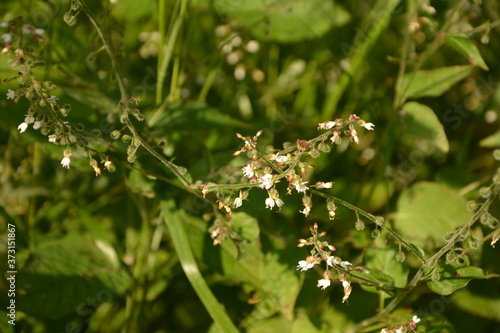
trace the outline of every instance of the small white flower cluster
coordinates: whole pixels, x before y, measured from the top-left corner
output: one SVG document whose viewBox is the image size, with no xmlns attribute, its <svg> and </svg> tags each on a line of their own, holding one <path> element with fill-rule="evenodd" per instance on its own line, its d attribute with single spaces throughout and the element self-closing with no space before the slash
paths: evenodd
<svg viewBox="0 0 500 333">
<path fill-rule="evenodd" d="M 36 40 L 40 43 L 43 43 L 43 37 L 45 34 L 45 30 L 30 24 L 25 24 L 19 21 L 9 21 L 11 22 L 2 21 L 0 24 L 0 28 L 8 28 L 7 32 L 2 34 L 0 37 L 4 45 L 4 47 L 0 53 L 4 54 L 8 52 L 12 47 L 11 45 L 14 40 L 16 33 L 12 32 L 17 30 L 16 24 L 22 24 L 20 30 L 24 37 L 32 37 L 30 38 Z"/>
<path fill-rule="evenodd" d="M 355 125 L 363 127 L 367 130 L 374 130 L 375 125 L 373 123 L 369 123 L 359 118 L 356 114 L 351 114 L 347 120 L 337 119 L 334 121 L 328 121 L 318 124 L 318 130 L 331 130 L 336 128 L 333 132 L 330 138 L 333 144 L 339 144 L 343 141 L 341 140 L 342 135 L 341 128 L 347 125 L 348 129 L 344 130 L 344 134 L 348 137 L 350 141 L 359 144 L 359 139 L 357 130 L 355 129 Z"/>
<path fill-rule="evenodd" d="M 421 320 L 418 316 L 414 315 L 409 321 L 407 324 L 403 324 L 396 328 L 385 328 L 381 329 L 380 333 L 402 333 L 415 332 L 417 325 Z"/>
<path fill-rule="evenodd" d="M 313 245 L 314 247 L 309 256 L 304 260 L 300 260 L 297 266 L 297 270 L 306 271 L 323 262 L 326 262 L 326 268 L 321 279 L 318 280 L 317 287 L 324 290 L 330 286 L 333 280 L 341 282 L 343 288 L 344 294 L 342 301 L 343 302 L 347 301 L 352 291 L 351 283 L 347 280 L 347 276 L 351 268 L 352 264 L 348 261 L 343 260 L 339 257 L 331 255 L 331 252 L 336 250 L 334 246 L 325 241 L 320 241 L 319 238 L 325 236 L 325 232 L 318 233 L 318 225 L 314 224 L 310 229 L 312 236 L 307 239 L 299 239 L 298 247 L 303 247 L 307 245 Z M 364 273 L 370 273 L 361 267 L 356 267 L 355 269 Z"/>
</svg>

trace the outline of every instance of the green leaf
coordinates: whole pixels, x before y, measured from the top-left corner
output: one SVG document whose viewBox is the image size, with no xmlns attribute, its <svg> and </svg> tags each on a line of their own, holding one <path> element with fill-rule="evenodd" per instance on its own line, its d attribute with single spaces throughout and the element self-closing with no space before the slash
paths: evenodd
<svg viewBox="0 0 500 333">
<path fill-rule="evenodd" d="M 367 270 L 377 269 L 384 273 L 389 275 L 395 287 L 402 287 L 406 286 L 409 270 L 408 266 L 403 263 L 396 260 L 396 255 L 398 251 L 396 248 L 390 247 L 392 248 L 370 248 L 365 252 L 364 259 L 366 266 Z"/>
<path fill-rule="evenodd" d="M 405 128 L 405 134 L 415 136 L 427 140 L 432 143 L 443 152 L 447 153 L 449 150 L 449 143 L 443 126 L 434 112 L 428 106 L 415 102 L 408 102 L 402 106 L 402 115 L 404 119 L 406 127 Z"/>
<path fill-rule="evenodd" d="M 260 39 L 279 42 L 290 43 L 319 38 L 334 27 L 346 24 L 351 18 L 350 14 L 332 1 L 314 0 L 277 0 L 270 2 L 266 0 L 239 1 L 215 0 L 214 5 L 215 9 L 220 13 L 235 19 L 242 25 L 250 29 L 255 36 Z"/>
<path fill-rule="evenodd" d="M 440 268 L 440 281 L 428 281 L 427 284 L 431 290 L 441 295 L 449 295 L 457 290 L 465 287 L 473 279 L 479 279 L 487 277 L 485 273 L 480 267 L 465 266 L 455 263 L 450 263 Z"/>
<path fill-rule="evenodd" d="M 480 146 L 483 147 L 491 148 L 500 147 L 500 131 L 497 131 L 497 132 L 491 135 L 480 141 Z"/>
<path fill-rule="evenodd" d="M 395 215 L 395 226 L 404 238 L 409 239 L 418 246 L 423 248 L 427 248 L 431 238 L 434 244 L 438 247 L 445 244 L 444 235 L 449 232 L 464 224 L 473 214 L 466 209 L 466 200 L 462 197 L 456 191 L 438 183 L 428 182 L 420 182 L 405 190 L 399 198 L 397 205 L 397 212 Z"/>
<path fill-rule="evenodd" d="M 442 94 L 455 84 L 469 75 L 474 70 L 474 66 L 468 66 L 461 66 L 445 67 L 433 70 L 423 70 L 405 74 L 403 78 L 402 87 L 402 94 L 407 98 L 432 97 L 436 97 Z"/>
<path fill-rule="evenodd" d="M 474 293 L 467 289 L 464 289 L 457 293 L 454 298 L 454 302 L 458 307 L 475 315 L 492 320 L 499 322 L 500 320 L 500 293 L 495 290 L 490 290 L 487 295 L 481 295 Z"/>
<path fill-rule="evenodd" d="M 110 301 L 115 295 L 123 293 L 130 281 L 130 277 L 122 270 L 113 268 L 106 257 L 93 243 L 91 238 L 81 234 L 70 234 L 60 239 L 47 241 L 37 246 L 29 256 L 22 270 L 18 273 L 16 282 L 19 287 L 16 299 L 17 309 L 26 313 L 46 318 L 60 318 L 74 311 L 78 306 L 97 306 L 90 303 L 99 304 Z"/>
<path fill-rule="evenodd" d="M 445 41 L 451 46 L 467 58 L 472 65 L 480 67 L 485 70 L 489 70 L 488 66 L 487 66 L 482 57 L 479 51 L 473 42 L 469 38 L 464 35 L 450 35 L 445 37 Z"/>
<path fill-rule="evenodd" d="M 214 321 L 222 332 L 237 333 L 238 331 L 225 311 L 221 306 L 211 291 L 200 272 L 192 251 L 188 237 L 184 228 L 184 222 L 180 213 L 176 206 L 174 201 L 170 199 L 162 199 L 160 204 L 172 241 L 182 267 L 191 285 Z"/>
<path fill-rule="evenodd" d="M 155 121 L 155 129 L 158 129 L 161 133 L 165 133 L 165 129 L 188 130 L 213 129 L 215 127 L 233 127 L 248 128 L 251 126 L 247 123 L 231 117 L 218 111 L 217 109 L 209 107 L 204 102 L 186 103 L 173 103 L 167 110 L 163 111 Z"/>
</svg>

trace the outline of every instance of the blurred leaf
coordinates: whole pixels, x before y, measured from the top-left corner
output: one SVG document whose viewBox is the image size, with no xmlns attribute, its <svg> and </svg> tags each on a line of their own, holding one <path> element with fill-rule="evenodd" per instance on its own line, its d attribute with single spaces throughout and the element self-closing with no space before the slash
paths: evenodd
<svg viewBox="0 0 500 333">
<path fill-rule="evenodd" d="M 440 268 L 440 281 L 428 281 L 427 284 L 431 290 L 441 295 L 449 295 L 459 289 L 463 288 L 473 279 L 479 279 L 484 278 L 487 276 L 481 268 L 470 266 L 462 267 L 464 266 L 456 263 L 450 263 Z"/>
<path fill-rule="evenodd" d="M 177 209 L 174 201 L 170 199 L 164 199 L 160 201 L 161 209 L 176 252 L 184 272 L 193 288 L 208 312 L 216 324 L 225 332 L 233 332 L 237 333 L 237 330 L 226 312 L 218 302 L 200 272 L 192 251 L 188 237 L 184 228 L 184 221 L 189 217 L 182 211 Z"/>
<path fill-rule="evenodd" d="M 497 131 L 497 132 L 491 135 L 480 141 L 480 146 L 483 147 L 491 148 L 500 147 L 500 131 Z"/>
<path fill-rule="evenodd" d="M 403 191 L 397 202 L 398 211 L 395 215 L 395 226 L 404 238 L 409 239 L 418 246 L 424 248 L 428 248 L 429 238 L 432 238 L 437 247 L 441 246 L 445 244 L 444 235 L 449 232 L 464 224 L 473 214 L 466 209 L 466 200 L 459 195 L 457 191 L 448 188 L 438 183 L 428 182 L 420 182 Z"/>
<path fill-rule="evenodd" d="M 286 318 L 290 320 L 294 319 L 294 309 L 296 300 L 300 290 L 299 276 L 293 268 L 286 264 L 280 263 L 279 256 L 275 253 L 267 253 L 265 260 L 264 269 L 262 278 L 263 280 L 263 287 L 274 299 L 276 307 L 282 314 Z"/>
<path fill-rule="evenodd" d="M 473 42 L 469 38 L 464 35 L 460 35 L 449 35 L 445 37 L 445 41 L 451 46 L 467 58 L 472 65 L 480 67 L 485 70 L 489 70 L 488 66 L 487 66 L 482 57 L 479 51 Z"/>
<path fill-rule="evenodd" d="M 239 1 L 215 0 L 214 5 L 215 9 L 222 14 L 227 15 L 234 19 L 251 30 L 258 39 L 289 43 L 318 38 L 327 33 L 330 29 L 346 24 L 351 18 L 350 14 L 332 1 L 314 0 L 278 0 L 270 2 L 265 0 Z"/>
<path fill-rule="evenodd" d="M 208 106 L 202 102 L 197 102 L 193 103 L 174 103 L 166 110 L 162 112 L 156 120 L 154 127 L 164 135 L 166 129 L 185 130 L 189 130 L 212 129 L 218 127 L 233 127 L 250 128 L 251 126 L 247 123 L 231 117 L 218 111 L 214 108 Z"/>
<path fill-rule="evenodd" d="M 405 263 L 399 262 L 396 259 L 396 255 L 398 251 L 396 248 L 375 248 L 371 247 L 365 252 L 364 261 L 367 269 L 370 270 L 377 269 L 384 273 L 389 275 L 395 287 L 402 287 L 406 286 L 409 269 Z"/>
<path fill-rule="evenodd" d="M 302 314 L 297 316 L 296 320 L 294 320 L 291 332 L 294 333 L 317 333 L 321 331 L 311 322 L 311 318 L 305 314 Z"/>
<path fill-rule="evenodd" d="M 406 98 L 435 97 L 439 96 L 449 89 L 452 86 L 472 73 L 474 66 L 468 66 L 462 66 L 444 67 L 433 70 L 424 70 L 408 73 L 403 76 L 402 89 L 403 94 Z"/>
<path fill-rule="evenodd" d="M 32 252 L 25 265 L 17 276 L 17 283 L 19 287 L 16 301 L 17 309 L 26 313 L 47 318 L 60 318 L 74 311 L 77 306 L 91 306 L 89 299 L 98 304 L 110 301 L 115 294 L 123 293 L 130 281 L 130 276 L 123 271 L 110 267 L 108 260 L 93 244 L 91 239 L 80 234 L 71 234 L 60 239 L 47 241 L 37 246 Z"/>
<path fill-rule="evenodd" d="M 380 284 L 377 287 L 371 284 L 361 281 L 360 282 L 360 286 L 366 291 L 378 294 L 381 290 L 385 292 L 390 296 L 394 296 L 394 294 L 391 287 L 394 287 L 394 281 L 393 277 L 389 274 L 377 268 L 369 268 L 369 273 L 364 273 L 353 270 L 349 273 L 353 276 L 368 279 L 371 281 Z"/>
<path fill-rule="evenodd" d="M 246 332 L 251 333 L 265 333 L 288 332 L 292 332 L 292 322 L 282 317 L 274 317 L 272 318 L 266 319 L 255 323 L 249 327 Z"/>
<path fill-rule="evenodd" d="M 473 293 L 469 289 L 464 289 L 457 293 L 454 298 L 454 303 L 460 308 L 471 313 L 481 317 L 493 320 L 500 322 L 500 293 L 496 290 L 489 290 L 488 295 L 481 295 Z"/>
<path fill-rule="evenodd" d="M 154 198 L 156 194 L 155 195 L 154 186 L 155 182 L 149 178 L 140 171 L 133 168 L 130 172 L 128 181 L 129 187 L 132 191 L 148 198 Z"/>
<path fill-rule="evenodd" d="M 427 140 L 432 143 L 443 152 L 447 153 L 449 150 L 449 143 L 443 126 L 434 112 L 428 106 L 415 102 L 408 102 L 402 106 L 402 112 L 405 122 L 405 134 L 415 136 Z"/>
</svg>

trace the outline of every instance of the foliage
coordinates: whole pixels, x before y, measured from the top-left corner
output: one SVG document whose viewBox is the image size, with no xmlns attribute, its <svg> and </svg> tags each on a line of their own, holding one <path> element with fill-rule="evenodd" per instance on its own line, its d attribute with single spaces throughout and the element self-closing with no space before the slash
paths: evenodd
<svg viewBox="0 0 500 333">
<path fill-rule="evenodd" d="M 3 280 L 0 327 L 6 332 L 460 332 L 493 332 L 500 320 L 498 260 L 500 177 L 499 87 L 496 81 L 500 68 L 495 51 L 500 45 L 497 1 L 311 1 L 171 0 L 145 1 L 25 0 L 2 2 L 0 72 L 2 97 L 0 216 L 2 271 L 15 276 L 15 296 L 11 294 L 13 280 Z M 15 299 L 15 327 L 8 308 Z"/>
</svg>

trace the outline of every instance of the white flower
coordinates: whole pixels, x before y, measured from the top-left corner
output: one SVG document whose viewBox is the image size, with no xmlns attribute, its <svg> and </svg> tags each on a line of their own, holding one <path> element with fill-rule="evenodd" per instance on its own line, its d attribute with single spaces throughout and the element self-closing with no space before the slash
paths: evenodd
<svg viewBox="0 0 500 333">
<path fill-rule="evenodd" d="M 302 270 L 300 271 L 305 271 L 313 267 L 315 265 L 312 263 L 308 263 L 307 261 L 303 260 L 302 260 L 298 262 L 297 270 L 300 269 Z"/>
<path fill-rule="evenodd" d="M 75 136 L 71 134 L 68 136 L 68 139 L 70 143 L 75 143 L 77 140 Z"/>
<path fill-rule="evenodd" d="M 297 192 L 305 192 L 308 188 L 308 187 L 304 185 L 308 183 L 307 181 L 305 182 L 303 182 L 299 184 L 296 184 L 295 189 L 296 187 Z"/>
<path fill-rule="evenodd" d="M 242 169 L 244 176 L 249 177 L 247 178 L 252 178 L 254 176 L 254 172 L 250 166 L 251 165 L 248 165 L 243 168 Z"/>
<path fill-rule="evenodd" d="M 28 124 L 34 123 L 35 119 L 32 115 L 27 115 L 25 118 L 25 122 Z"/>
<path fill-rule="evenodd" d="M 18 131 L 19 129 L 20 133 L 24 133 L 28 127 L 28 124 L 25 122 L 21 123 L 18 127 Z"/>
<path fill-rule="evenodd" d="M 403 333 L 402 329 L 399 328 L 395 330 L 395 333 Z"/>
<path fill-rule="evenodd" d="M 242 199 L 240 197 L 236 197 L 238 198 L 235 198 L 233 205 L 236 208 L 240 207 L 240 205 L 241 207 L 243 202 Z"/>
<path fill-rule="evenodd" d="M 9 44 L 12 40 L 12 36 L 8 33 L 6 33 L 1 36 L 1 37 L 3 41 L 5 44 Z"/>
<path fill-rule="evenodd" d="M 272 187 L 273 185 L 272 179 L 273 175 L 271 174 L 265 174 L 265 175 L 260 178 L 260 179 L 262 183 L 260 186 L 262 188 L 268 189 Z"/>
<path fill-rule="evenodd" d="M 70 167 L 70 157 L 65 155 L 65 156 L 61 161 L 62 168 L 63 167 L 69 169 Z"/>
<path fill-rule="evenodd" d="M 327 183 L 323 183 L 322 186 L 324 188 L 332 188 L 333 183 L 331 182 L 325 182 Z"/>
<path fill-rule="evenodd" d="M 318 282 L 317 286 L 319 287 L 323 290 L 327 289 L 326 288 L 330 286 L 331 282 L 329 279 L 320 279 L 322 280 L 318 280 Z"/>
<path fill-rule="evenodd" d="M 55 143 L 57 140 L 57 136 L 54 134 L 50 135 L 48 137 L 49 142 Z"/>
<path fill-rule="evenodd" d="M 279 198 L 275 200 L 275 202 L 278 207 L 278 208 L 282 209 L 281 208 L 284 204 L 284 202 Z"/>
<path fill-rule="evenodd" d="M 8 99 L 14 99 L 15 97 L 15 91 L 11 89 L 8 89 L 7 98 Z"/>
<path fill-rule="evenodd" d="M 335 125 L 336 127 L 336 125 L 335 121 L 328 121 L 327 123 L 326 121 L 325 127 L 327 130 L 333 128 Z"/>
<path fill-rule="evenodd" d="M 270 198 L 268 198 L 265 200 L 266 208 L 272 209 L 275 205 L 275 203 L 274 199 Z"/>
<path fill-rule="evenodd" d="M 57 99 L 58 100 L 57 96 L 53 95 L 51 95 L 48 99 L 49 102 L 53 104 L 56 103 Z"/>
<path fill-rule="evenodd" d="M 364 127 L 368 130 L 373 130 L 375 125 L 372 123 L 367 123 L 363 125 L 365 126 Z"/>
<path fill-rule="evenodd" d="M 384 328 L 379 332 L 382 333 L 390 333 L 388 332 L 390 331 L 385 328 Z"/>
<path fill-rule="evenodd" d="M 35 121 L 33 127 L 33 129 L 38 130 L 41 126 L 41 122 L 39 121 Z"/>
<path fill-rule="evenodd" d="M 275 159 L 276 161 L 276 162 L 280 163 L 285 162 L 289 159 L 288 158 L 287 156 L 281 156 L 277 155 Z"/>
<path fill-rule="evenodd" d="M 311 208 L 308 206 L 306 206 L 302 211 L 298 211 L 303 214 L 307 217 L 311 211 Z"/>
<path fill-rule="evenodd" d="M 422 319 L 418 318 L 415 314 L 412 319 L 413 322 L 416 323 L 420 322 L 420 320 Z"/>
<path fill-rule="evenodd" d="M 340 264 L 341 267 L 345 269 L 349 269 L 346 267 L 352 265 L 350 262 L 346 261 L 342 261 Z"/>
<path fill-rule="evenodd" d="M 40 36 L 44 34 L 45 32 L 45 30 L 40 28 L 36 28 L 38 29 L 35 29 L 35 34 L 40 35 Z"/>
<path fill-rule="evenodd" d="M 334 261 L 335 263 L 335 257 L 333 256 L 331 256 L 327 258 L 327 265 L 329 266 L 333 266 Z"/>
</svg>

